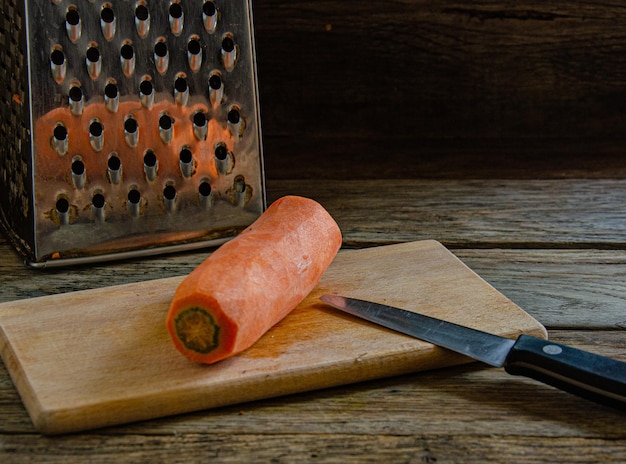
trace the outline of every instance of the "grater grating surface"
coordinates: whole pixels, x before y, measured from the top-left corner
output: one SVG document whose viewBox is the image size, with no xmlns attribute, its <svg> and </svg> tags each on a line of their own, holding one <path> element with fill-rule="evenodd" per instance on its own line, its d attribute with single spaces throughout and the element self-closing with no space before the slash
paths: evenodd
<svg viewBox="0 0 626 464">
<path fill-rule="evenodd" d="M 265 206 L 265 198 L 251 8 L 249 1 L 192 0 L 28 1 L 1 0 L 0 43 L 0 76 L 5 87 L 1 95 L 2 134 L 0 160 L 2 196 L 0 202 L 4 229 L 31 265 L 39 267 L 104 260 L 218 244 L 239 232 L 260 215 Z"/>
</svg>

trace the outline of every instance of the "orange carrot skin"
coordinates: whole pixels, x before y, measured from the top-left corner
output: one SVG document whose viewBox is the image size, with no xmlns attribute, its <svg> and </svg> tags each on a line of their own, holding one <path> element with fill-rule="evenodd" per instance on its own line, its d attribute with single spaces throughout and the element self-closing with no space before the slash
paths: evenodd
<svg viewBox="0 0 626 464">
<path fill-rule="evenodd" d="M 166 325 L 175 347 L 190 360 L 210 364 L 241 352 L 251 346 L 268 330 L 295 308 L 314 288 L 336 255 L 342 243 L 341 232 L 335 221 L 321 205 L 310 199 L 297 196 L 286 196 L 276 201 L 250 226 L 238 236 L 220 247 L 184 279 L 177 289 L 167 315 Z"/>
</svg>

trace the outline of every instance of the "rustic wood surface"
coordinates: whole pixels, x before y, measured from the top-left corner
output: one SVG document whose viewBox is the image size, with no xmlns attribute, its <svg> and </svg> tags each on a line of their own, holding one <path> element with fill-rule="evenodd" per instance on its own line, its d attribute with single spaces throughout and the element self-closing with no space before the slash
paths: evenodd
<svg viewBox="0 0 626 464">
<path fill-rule="evenodd" d="M 435 462 L 444 463 L 626 462 L 626 429 L 623 412 L 602 407 L 527 379 L 509 376 L 502 371 L 472 364 L 243 404 L 59 437 L 44 437 L 35 431 L 4 366 L 0 365 L 0 462 L 36 462 L 278 462 Z M 624 199 L 626 180 L 561 180 L 324 180 L 268 180 L 268 198 L 272 200 L 287 193 L 308 195 L 322 202 L 337 219 L 344 232 L 347 249 L 429 238 L 440 240 L 481 276 L 547 326 L 551 339 L 625 361 L 626 295 L 626 211 Z M 27 270 L 6 242 L 0 239 L 1 302 L 10 300 L 185 274 L 207 256 L 205 251 L 46 272 Z"/>
<path fill-rule="evenodd" d="M 322 201 L 343 228 L 346 249 L 425 239 L 439 240 L 495 287 L 544 324 L 554 340 L 626 361 L 626 175 L 623 95 L 626 91 L 626 11 L 621 1 L 574 1 L 462 2 L 451 0 L 298 1 L 260 0 L 253 2 L 269 200 L 291 192 Z M 475 364 L 392 378 L 53 438 L 36 434 L 4 366 L 0 362 L 0 463 L 208 462 L 435 463 L 626 463 L 625 413 L 595 405 L 538 383 Z M 26 269 L 6 241 L 0 237 L 0 302 L 186 274 L 207 256 L 201 252 L 42 272 Z"/>
</svg>

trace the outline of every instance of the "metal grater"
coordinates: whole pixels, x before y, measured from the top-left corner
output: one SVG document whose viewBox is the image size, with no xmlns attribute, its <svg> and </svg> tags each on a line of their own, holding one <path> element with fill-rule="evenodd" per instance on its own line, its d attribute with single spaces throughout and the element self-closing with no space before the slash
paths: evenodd
<svg viewBox="0 0 626 464">
<path fill-rule="evenodd" d="M 0 135 L 0 217 L 4 230 L 31 267 L 68 265 L 197 248 L 222 243 L 254 221 L 266 208 L 251 7 L 250 0 L 0 0 L 0 105 L 2 128 Z"/>
</svg>

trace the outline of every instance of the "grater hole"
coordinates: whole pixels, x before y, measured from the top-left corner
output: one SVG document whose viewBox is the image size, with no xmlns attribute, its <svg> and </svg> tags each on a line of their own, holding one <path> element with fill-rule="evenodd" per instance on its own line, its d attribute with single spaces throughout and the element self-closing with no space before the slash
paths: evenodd
<svg viewBox="0 0 626 464">
<path fill-rule="evenodd" d="M 184 77 L 180 77 L 176 79 L 175 84 L 175 89 L 179 92 L 181 93 L 186 92 L 188 87 L 186 79 Z"/>
<path fill-rule="evenodd" d="M 111 183 L 116 185 L 120 183 L 122 179 L 121 166 L 121 162 L 119 158 L 115 152 L 109 156 L 107 163 L 108 169 L 107 174 Z"/>
<path fill-rule="evenodd" d="M 54 138 L 59 141 L 63 141 L 67 139 L 68 133 L 67 129 L 65 126 L 61 125 L 57 125 L 54 129 L 53 134 Z"/>
<path fill-rule="evenodd" d="M 80 160 L 76 160 L 72 162 L 71 169 L 73 174 L 77 176 L 79 176 L 85 173 L 85 167 L 84 163 Z"/>
<path fill-rule="evenodd" d="M 100 137 L 102 134 L 104 129 L 103 128 L 103 124 L 98 121 L 94 121 L 89 125 L 89 130 L 90 134 L 94 137 Z"/>
<path fill-rule="evenodd" d="M 145 80 L 140 83 L 140 92 L 144 95 L 148 96 L 152 94 L 153 90 L 153 85 L 149 80 Z"/>
<path fill-rule="evenodd" d="M 101 19 L 104 23 L 110 24 L 114 22 L 115 18 L 115 16 L 114 12 L 112 8 L 108 6 L 105 6 L 101 11 L 100 15 Z"/>
<path fill-rule="evenodd" d="M 76 102 L 80 102 L 82 100 L 83 94 L 81 88 L 77 86 L 74 86 L 70 88 L 69 93 L 69 97 L 72 101 Z"/>
<path fill-rule="evenodd" d="M 154 47 L 154 53 L 159 57 L 163 58 L 167 56 L 168 52 L 166 43 L 163 41 L 157 41 Z"/>
<path fill-rule="evenodd" d="M 97 152 L 102 151 L 104 144 L 104 127 L 102 123 L 97 119 L 95 119 L 90 122 L 89 129 L 89 136 L 90 144 L 93 150 Z"/>
<path fill-rule="evenodd" d="M 188 56 L 188 62 L 190 67 L 192 71 L 196 72 L 200 70 L 202 62 L 202 47 L 199 36 L 195 35 L 189 38 L 187 46 Z"/>
<path fill-rule="evenodd" d="M 207 121 L 207 117 L 204 113 L 200 112 L 196 112 L 193 116 L 193 122 L 196 126 L 201 127 L 205 125 Z"/>
<path fill-rule="evenodd" d="M 111 171 L 119 171 L 121 167 L 121 162 L 120 158 L 114 155 L 108 159 L 107 165 L 108 167 Z"/>
<path fill-rule="evenodd" d="M 163 130 L 167 130 L 171 129 L 172 125 L 172 119 L 169 115 L 163 114 L 159 119 L 159 127 Z"/>
<path fill-rule="evenodd" d="M 80 156 L 75 156 L 72 161 L 71 168 L 72 178 L 75 188 L 80 189 L 84 188 L 86 177 L 85 171 L 86 173 L 85 165 L 82 160 Z"/>
<path fill-rule="evenodd" d="M 97 47 L 92 46 L 88 48 L 86 55 L 87 60 L 88 60 L 92 63 L 97 63 L 100 59 L 100 53 Z"/>
<path fill-rule="evenodd" d="M 208 1 L 203 4 L 203 12 L 206 16 L 211 17 L 215 15 L 217 11 L 216 7 L 213 1 Z"/>
<path fill-rule="evenodd" d="M 82 34 L 81 26 L 80 21 L 80 17 L 76 8 L 74 5 L 70 5 L 66 13 L 66 18 L 65 25 L 66 31 L 71 42 L 76 43 L 80 38 Z"/>
<path fill-rule="evenodd" d="M 208 181 L 205 181 L 201 182 L 198 188 L 199 195 L 200 195 L 205 198 L 210 196 L 212 191 L 212 187 Z"/>
<path fill-rule="evenodd" d="M 218 18 L 217 9 L 213 1 L 214 0 L 208 0 L 203 3 L 202 12 L 204 28 L 209 34 L 213 34 L 216 30 Z"/>
<path fill-rule="evenodd" d="M 156 156 L 154 152 L 150 150 L 148 150 L 144 156 L 144 165 L 150 168 L 154 168 L 157 164 L 157 160 Z"/>
<path fill-rule="evenodd" d="M 69 208 L 70 206 L 69 202 L 66 198 L 62 197 L 58 198 L 55 206 L 58 213 L 62 214 L 66 214 L 69 212 Z"/>
<path fill-rule="evenodd" d="M 167 70 L 169 65 L 168 49 L 164 38 L 160 38 L 154 45 L 154 55 L 155 65 L 157 70 L 160 74 L 164 74 Z"/>
<path fill-rule="evenodd" d="M 124 123 L 124 127 L 125 131 L 131 134 L 133 134 L 137 131 L 138 127 L 138 123 L 133 117 L 127 119 Z"/>
<path fill-rule="evenodd" d="M 52 51 L 51 56 L 51 61 L 54 65 L 59 66 L 63 65 L 65 61 L 65 56 L 64 54 L 61 50 L 57 49 Z"/>
<path fill-rule="evenodd" d="M 162 142 L 167 144 L 172 141 L 173 133 L 172 124 L 173 126 L 173 120 L 166 112 L 159 117 L 159 135 Z"/>
<path fill-rule="evenodd" d="M 163 190 L 163 197 L 165 208 L 168 213 L 173 213 L 176 208 L 176 198 L 177 194 L 176 189 L 173 184 L 167 184 Z"/>
<path fill-rule="evenodd" d="M 169 8 L 169 14 L 172 18 L 177 19 L 181 19 L 183 15 L 183 11 L 180 3 L 175 2 L 177 3 L 172 3 Z"/>
<path fill-rule="evenodd" d="M 228 156 L 228 152 L 226 146 L 223 144 L 218 144 L 215 149 L 215 156 L 218 160 L 222 161 L 226 160 Z"/>
<path fill-rule="evenodd" d="M 198 111 L 199 112 L 194 113 L 193 118 L 194 136 L 199 140 L 205 140 L 207 136 L 208 130 L 207 119 L 208 121 L 207 115 L 202 112 Z"/>
<path fill-rule="evenodd" d="M 199 40 L 195 39 L 191 39 L 188 43 L 187 47 L 190 54 L 195 55 L 196 55 L 200 54 L 201 50 L 201 46 Z"/>
<path fill-rule="evenodd" d="M 209 85 L 211 89 L 215 90 L 219 90 L 222 86 L 222 80 L 219 74 L 213 74 L 209 79 Z"/>
<path fill-rule="evenodd" d="M 225 36 L 222 42 L 222 48 L 225 52 L 229 53 L 233 52 L 235 48 L 235 44 L 233 38 L 229 36 Z"/>
<path fill-rule="evenodd" d="M 138 205 L 140 203 L 141 199 L 141 195 L 139 191 L 134 188 L 129 191 L 129 192 L 127 197 L 129 202 L 134 205 Z"/>
<path fill-rule="evenodd" d="M 170 4 L 169 11 L 169 17 L 170 29 L 173 35 L 177 36 L 180 35 L 183 29 L 183 17 L 184 15 L 183 10 L 178 0 L 174 0 L 173 4 Z"/>
<path fill-rule="evenodd" d="M 121 48 L 120 53 L 122 58 L 129 60 L 133 59 L 134 55 L 134 51 L 133 47 L 129 44 L 124 44 Z"/>
<path fill-rule="evenodd" d="M 146 5 L 141 4 L 136 7 L 135 12 L 135 16 L 138 20 L 142 21 L 146 21 L 148 19 L 149 15 L 149 11 Z"/>
<path fill-rule="evenodd" d="M 107 41 L 111 41 L 114 37 L 116 28 L 115 23 L 115 14 L 112 7 L 111 3 L 106 2 L 108 3 L 104 3 L 100 12 L 100 24 L 102 33 L 104 37 Z"/>
<path fill-rule="evenodd" d="M 117 85 L 113 83 L 110 83 L 105 86 L 105 94 L 108 98 L 113 99 L 117 98 L 118 96 L 118 89 Z"/>
<path fill-rule="evenodd" d="M 174 98 L 176 102 L 181 105 L 186 105 L 188 100 L 189 94 L 189 90 L 187 81 L 184 75 L 182 74 L 175 80 L 174 87 Z"/>
<path fill-rule="evenodd" d="M 104 207 L 105 203 L 105 197 L 100 193 L 96 193 L 92 198 L 92 204 L 95 208 L 100 209 Z"/>
<path fill-rule="evenodd" d="M 193 157 L 192 153 L 189 149 L 185 148 L 183 149 L 182 149 L 179 155 L 179 158 L 182 163 L 187 164 L 191 163 L 193 161 Z"/>
<path fill-rule="evenodd" d="M 194 161 L 192 152 L 188 147 L 184 147 L 179 154 L 179 159 L 180 163 L 179 164 L 183 177 L 189 178 L 194 175 L 195 171 Z"/>
<path fill-rule="evenodd" d="M 69 8 L 66 14 L 66 21 L 69 25 L 73 26 L 77 26 L 78 25 L 80 21 L 80 17 L 78 11 L 74 8 Z"/>
<path fill-rule="evenodd" d="M 150 18 L 149 11 L 144 0 L 139 0 L 139 3 L 135 9 L 135 23 L 137 34 L 141 37 L 146 37 L 149 31 L 150 27 Z"/>
<path fill-rule="evenodd" d="M 168 185 L 164 188 L 163 193 L 163 195 L 165 199 L 170 200 L 174 200 L 176 197 L 176 188 L 172 185 Z"/>
<path fill-rule="evenodd" d="M 238 124 L 240 121 L 240 113 L 238 109 L 234 108 L 228 112 L 228 121 L 233 124 Z"/>
<path fill-rule="evenodd" d="M 236 45 L 233 37 L 231 33 L 228 33 L 223 36 L 222 43 L 221 58 L 224 66 L 229 73 L 234 69 L 238 58 L 238 54 Z"/>
</svg>

